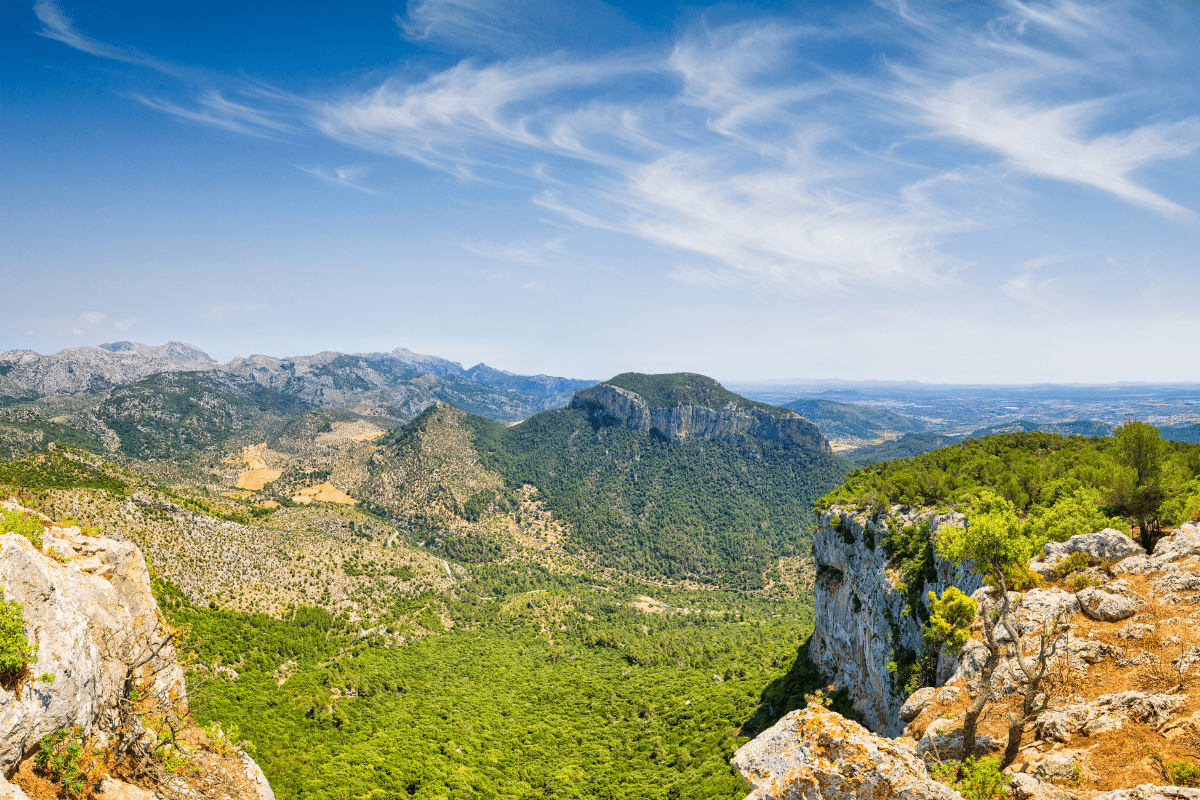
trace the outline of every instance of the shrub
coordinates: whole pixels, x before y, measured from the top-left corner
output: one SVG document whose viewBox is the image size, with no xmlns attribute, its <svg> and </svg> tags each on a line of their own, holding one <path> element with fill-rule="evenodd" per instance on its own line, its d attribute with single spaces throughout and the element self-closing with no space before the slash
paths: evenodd
<svg viewBox="0 0 1200 800">
<path fill-rule="evenodd" d="M 35 769 L 53 782 L 58 784 L 74 795 L 82 795 L 87 788 L 88 769 L 85 762 L 82 735 L 80 728 L 76 726 L 70 729 L 64 728 L 42 739 L 40 750 L 34 757 Z"/>
<path fill-rule="evenodd" d="M 37 645 L 31 645 L 26 635 L 22 604 L 15 600 L 0 600 L 0 686 L 13 687 L 24 674 L 28 664 L 32 662 L 38 650 Z"/>
<path fill-rule="evenodd" d="M 1065 578 L 1074 573 L 1088 569 L 1091 565 L 1089 555 L 1083 551 L 1078 551 L 1071 554 L 1061 561 L 1055 569 L 1055 573 L 1061 578 Z"/>
<path fill-rule="evenodd" d="M 3 513 L 3 518 L 0 522 L 0 533 L 16 533 L 25 537 L 40 550 L 43 545 L 43 535 L 45 529 L 39 517 L 31 512 L 15 510 Z"/>
<path fill-rule="evenodd" d="M 976 760 L 972 757 L 964 762 L 952 761 L 943 762 L 933 765 L 930 769 L 930 773 L 934 779 L 947 784 L 957 789 L 965 800 L 1007 800 L 1006 785 L 1009 777 L 999 770 L 999 757 L 992 756 Z"/>
</svg>

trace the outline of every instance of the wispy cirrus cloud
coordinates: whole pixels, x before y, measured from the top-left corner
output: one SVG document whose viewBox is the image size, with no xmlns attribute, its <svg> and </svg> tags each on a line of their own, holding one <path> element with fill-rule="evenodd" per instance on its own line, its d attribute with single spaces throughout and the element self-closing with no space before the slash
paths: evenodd
<svg viewBox="0 0 1200 800">
<path fill-rule="evenodd" d="M 321 167 L 307 167 L 297 165 L 298 169 L 333 184 L 358 191 L 378 197 L 385 197 L 384 193 L 380 192 L 357 183 L 355 179 L 361 175 L 365 175 L 368 169 L 356 166 L 337 168 L 331 171 Z"/>
<path fill-rule="evenodd" d="M 764 286 L 801 294 L 866 287 L 917 287 L 952 282 L 963 267 L 942 246 L 953 235 L 986 225 L 998 199 L 1028 177 L 1078 187 L 1173 218 L 1193 213 L 1146 180 L 1146 171 L 1200 149 L 1200 118 L 1174 112 L 1163 90 L 1145 84 L 1143 67 L 1167 49 L 1161 30 L 1139 23 L 1132 8 L 1120 4 L 1010 1 L 972 7 L 970 18 L 953 17 L 958 7 L 911 7 L 901 2 L 834 22 L 771 16 L 711 25 L 703 16 L 667 41 L 616 51 L 518 46 L 535 34 L 518 8 L 450 0 L 415 0 L 397 23 L 411 40 L 451 42 L 477 55 L 416 79 L 400 72 L 368 88 L 335 91 L 321 101 L 288 96 L 263 86 L 239 85 L 237 96 L 207 89 L 188 102 L 137 99 L 181 118 L 255 136 L 313 133 L 363 151 L 407 158 L 467 181 L 485 181 L 526 191 L 531 203 L 579 226 L 603 229 L 690 254 L 699 260 L 670 274 L 686 284 Z M 127 51 L 86 38 L 47 0 L 39 2 L 49 36 L 101 57 L 140 63 Z M 541 256 L 489 245 L 469 245 L 477 255 L 534 264 Z M 352 171 L 301 167 L 321 179 L 368 193 Z M 850 48 L 875 53 L 850 64 L 828 54 Z M 1027 293 L 1019 277 L 1001 287 L 1013 297 Z"/>
<path fill-rule="evenodd" d="M 504 243 L 476 242 L 465 243 L 463 247 L 469 252 L 486 258 L 523 264 L 529 266 L 546 266 L 552 257 L 561 252 L 566 241 L 565 236 L 553 239 L 538 241 L 532 240 Z"/>
</svg>

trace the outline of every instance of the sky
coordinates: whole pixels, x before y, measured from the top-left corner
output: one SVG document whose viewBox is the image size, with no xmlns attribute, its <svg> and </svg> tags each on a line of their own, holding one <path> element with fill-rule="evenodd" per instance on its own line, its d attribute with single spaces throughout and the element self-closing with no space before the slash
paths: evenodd
<svg viewBox="0 0 1200 800">
<path fill-rule="evenodd" d="M 57 350 L 112 341 L 189 341 L 218 358 L 407 349 L 514 371 L 602 379 L 620 372 L 700 372 L 727 381 L 826 378 L 1005 383 L 1200 380 L 1200 30 L 1200 2 L 783 2 L 694 5 L 586 0 L 411 0 L 407 2 L 184 4 L 4 0 L 0 16 L 0 349 Z"/>
</svg>

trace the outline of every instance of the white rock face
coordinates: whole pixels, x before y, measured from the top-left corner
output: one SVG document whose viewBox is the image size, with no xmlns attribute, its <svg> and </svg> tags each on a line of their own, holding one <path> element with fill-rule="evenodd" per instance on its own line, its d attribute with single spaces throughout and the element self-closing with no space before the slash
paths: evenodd
<svg viewBox="0 0 1200 800">
<path fill-rule="evenodd" d="M 1175 786 L 1161 786 L 1146 784 L 1131 788 L 1115 790 L 1094 795 L 1092 800 L 1200 800 L 1200 789 Z"/>
<path fill-rule="evenodd" d="M 1085 615 L 1095 620 L 1110 622 L 1120 621 L 1131 617 L 1144 605 L 1144 601 L 1132 594 L 1113 592 L 1114 586 L 1106 587 L 1087 587 L 1076 594 L 1079 606 Z"/>
<path fill-rule="evenodd" d="M 772 727 L 738 750 L 731 762 L 748 782 L 752 790 L 745 800 L 858 800 L 862 798 L 895 798 L 899 800 L 961 800 L 959 793 L 929 777 L 924 763 L 909 745 L 872 734 L 861 726 L 823 708 L 817 707 L 790 712 Z"/>
<path fill-rule="evenodd" d="M 809 654 L 822 673 L 839 687 L 845 687 L 868 729 L 895 737 L 905 728 L 898 713 L 907 698 L 887 665 L 903 651 L 918 653 L 921 647 L 921 625 L 917 615 L 927 615 L 927 590 L 939 595 L 951 584 L 970 595 L 983 585 L 980 575 L 934 555 L 934 577 L 923 586 L 917 601 L 922 608 L 905 610 L 909 601 L 899 575 L 890 565 L 882 544 L 888 533 L 887 522 L 856 516 L 836 507 L 820 516 L 813 547 L 818 573 L 814 593 L 816 621 Z M 941 525 L 961 525 L 964 518 L 958 514 L 905 514 L 896 506 L 891 513 L 904 526 L 928 523 L 932 537 Z M 939 664 L 939 683 L 945 681 L 964 661 L 971 665 L 978 654 L 968 645 L 962 657 L 945 657 Z M 842 522 L 837 530 L 830 523 L 835 515 Z"/>
<path fill-rule="evenodd" d="M 140 550 L 131 543 L 82 535 L 78 528 L 50 528 L 44 536 L 45 553 L 20 534 L 0 534 L 0 590 L 5 598 L 23 603 L 26 636 L 39 647 L 28 676 L 14 693 L 0 689 L 0 776 L 11 775 L 21 760 L 36 751 L 43 737 L 76 724 L 101 744 L 113 723 L 111 712 L 123 688 L 127 662 L 139 662 L 149 653 L 147 642 L 161 642 L 159 610 L 151 592 L 150 577 Z M 154 676 L 154 690 L 186 703 L 184 676 L 172 649 L 167 646 L 139 672 L 145 677 Z M 274 800 L 268 783 L 257 766 L 247 758 L 247 776 L 258 785 L 261 798 Z M 139 797 L 142 790 L 112 781 L 112 797 Z M 3 510 L 21 508 L 10 501 L 3 502 Z M 51 557 L 52 547 L 69 560 Z M 0 800 L 9 786 L 0 780 Z M 48 673 L 52 680 L 40 679 Z"/>
<path fill-rule="evenodd" d="M 1076 535 L 1065 542 L 1050 542 L 1043 547 L 1042 560 L 1030 562 L 1030 568 L 1044 575 L 1073 553 L 1078 552 L 1087 553 L 1091 559 L 1108 559 L 1111 563 L 1131 556 L 1145 555 L 1145 550 L 1122 532 L 1112 529 L 1105 529 L 1097 533 Z"/>
<path fill-rule="evenodd" d="M 1158 565 L 1180 560 L 1189 556 L 1200 554 L 1200 527 L 1196 523 L 1186 522 L 1168 536 L 1161 539 L 1155 544 L 1151 558 Z"/>
<path fill-rule="evenodd" d="M 72 559 L 64 564 L 36 549 L 30 541 L 16 534 L 0 534 L 0 587 L 5 597 L 23 603 L 27 634 L 38 647 L 36 662 L 28 666 L 32 679 L 24 681 L 15 695 L 0 689 L 0 771 L 7 774 L 49 734 L 75 724 L 89 732 L 120 695 L 125 669 L 110 650 L 125 640 L 142 645 L 134 653 L 145 653 L 144 642 L 153 637 L 158 614 L 144 560 L 136 545 L 107 539 L 81 536 L 76 529 L 49 529 L 44 546 L 55 547 Z M 151 661 L 150 669 L 162 668 L 157 677 L 158 688 L 184 698 L 183 673 L 169 650 L 164 661 Z M 35 679 L 46 673 L 54 677 L 52 683 Z"/>
<path fill-rule="evenodd" d="M 786 412 L 791 416 L 777 417 L 765 410 L 757 408 L 739 408 L 733 405 L 720 409 L 689 405 L 666 408 L 652 407 L 638 394 L 616 386 L 601 384 L 576 393 L 570 404 L 570 408 L 583 408 L 596 417 L 613 420 L 625 426 L 644 433 L 656 431 L 671 442 L 678 442 L 688 438 L 734 441 L 746 436 L 751 436 L 798 445 L 815 452 L 832 452 L 831 446 L 813 422 L 793 412 Z"/>
<path fill-rule="evenodd" d="M 1166 724 L 1174 711 L 1186 704 L 1186 698 L 1175 695 L 1127 691 L 1120 693 L 1102 696 L 1092 703 L 1072 705 L 1044 712 L 1038 716 L 1036 724 L 1038 738 L 1067 742 L 1075 734 L 1082 732 L 1089 736 L 1119 729 L 1128 721 L 1144 723 L 1156 728 Z"/>
</svg>

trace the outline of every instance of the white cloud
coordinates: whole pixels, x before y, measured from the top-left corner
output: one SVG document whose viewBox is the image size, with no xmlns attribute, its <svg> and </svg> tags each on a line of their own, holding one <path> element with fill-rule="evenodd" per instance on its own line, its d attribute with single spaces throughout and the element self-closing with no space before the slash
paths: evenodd
<svg viewBox="0 0 1200 800">
<path fill-rule="evenodd" d="M 23 335 L 25 336 L 30 337 L 34 335 L 34 331 L 32 330 L 26 330 Z"/>
<path fill-rule="evenodd" d="M 90 312 L 86 312 L 81 315 L 81 318 L 88 323 L 93 325 L 97 325 L 105 321 L 107 318 L 105 314 L 98 312 L 92 311 Z"/>
<path fill-rule="evenodd" d="M 116 320 L 113 322 L 115 328 L 122 331 L 126 331 L 138 322 L 136 317 L 129 317 Z"/>
<path fill-rule="evenodd" d="M 297 166 L 298 169 L 315 176 L 335 185 L 353 189 L 364 193 L 379 197 L 385 197 L 383 193 L 356 183 L 354 179 L 367 172 L 366 167 L 349 167 L 337 168 L 331 173 L 321 167 L 309 167 Z"/>
<path fill-rule="evenodd" d="M 550 240 L 541 241 L 531 240 L 504 244 L 481 242 L 463 244 L 464 249 L 482 257 L 524 264 L 530 266 L 546 266 L 549 257 L 562 251 L 566 238 L 557 238 Z"/>
<path fill-rule="evenodd" d="M 893 5 L 822 28 L 782 17 L 684 28 L 670 45 L 591 55 L 532 46 L 536 5 L 458 0 L 413 0 L 397 23 L 411 40 L 449 43 L 481 53 L 542 52 L 541 56 L 474 58 L 420 78 L 390 76 L 368 90 L 346 90 L 319 103 L 243 81 L 228 93 L 205 89 L 192 104 L 138 97 L 141 102 L 183 119 L 242 133 L 271 137 L 310 131 L 362 150 L 411 159 L 460 179 L 525 189 L 533 203 L 577 224 L 624 234 L 708 261 L 674 269 L 673 279 L 695 285 L 764 287 L 796 293 L 839 292 L 849 288 L 914 288 L 954 282 L 968 265 L 943 254 L 950 235 L 984 224 L 1026 175 L 1090 190 L 1173 217 L 1193 213 L 1145 181 L 1145 170 L 1200 149 L 1200 118 L 1179 114 L 1156 88 L 1122 77 L 1161 50 L 1163 31 L 1138 23 L 1128 5 L 1006 1 L 990 7 L 970 6 L 970 20 L 951 18 L 966 7 Z M 88 39 L 51 3 L 41 0 L 38 13 L 50 37 L 102 57 L 146 64 L 148 57 Z M 465 245 L 475 255 L 532 264 L 544 263 L 547 252 L 519 243 Z M 371 194 L 357 179 L 362 168 L 299 167 L 325 181 Z M 843 47 L 881 54 L 854 62 L 852 73 L 814 53 Z M 1008 295 L 1025 298 L 1036 288 L 1031 270 L 1005 283 Z M 564 37 L 580 24 L 556 19 L 543 26 Z"/>
<path fill-rule="evenodd" d="M 167 62 L 154 58 L 134 49 L 110 45 L 96 40 L 78 31 L 71 20 L 53 0 L 36 0 L 33 6 L 34 13 L 45 26 L 41 32 L 42 36 L 58 41 L 71 47 L 96 56 L 128 63 L 147 66 L 168 74 L 178 74 L 178 70 Z"/>
<path fill-rule="evenodd" d="M 82 329 L 76 328 L 70 328 L 70 332 L 75 335 L 82 335 L 83 333 Z"/>
</svg>

